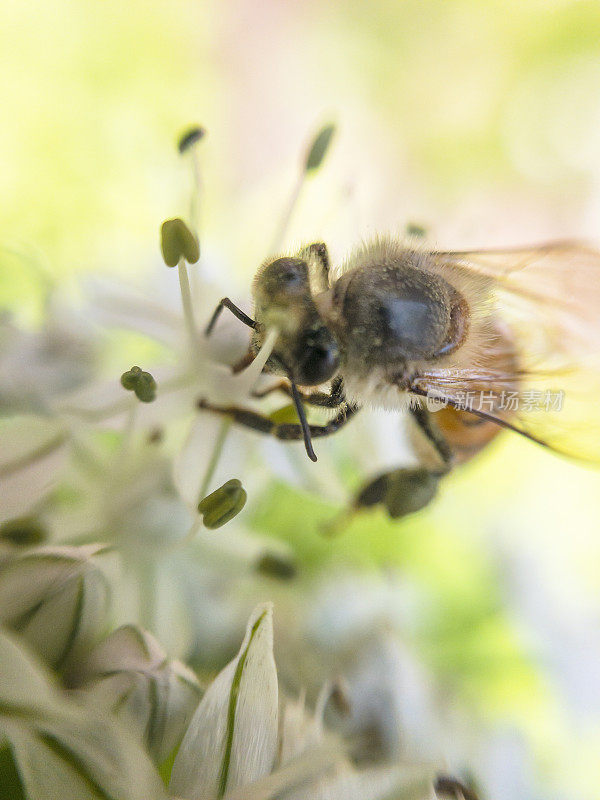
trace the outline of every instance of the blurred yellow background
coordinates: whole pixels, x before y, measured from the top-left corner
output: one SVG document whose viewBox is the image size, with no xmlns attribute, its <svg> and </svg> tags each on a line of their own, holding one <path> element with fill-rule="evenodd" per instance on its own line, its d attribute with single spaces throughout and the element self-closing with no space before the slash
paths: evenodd
<svg viewBox="0 0 600 800">
<path fill-rule="evenodd" d="M 340 129 L 326 179 L 308 190 L 293 235 L 304 238 L 318 231 L 338 235 L 334 245 L 341 254 L 351 244 L 341 237 L 342 216 L 355 238 L 374 230 L 401 230 L 407 219 L 419 220 L 445 246 L 531 241 L 548 236 L 595 236 L 598 200 L 599 60 L 600 8 L 597 3 L 558 0 L 422 2 L 151 2 L 24 2 L 4 2 L 0 10 L 1 96 L 4 123 L 0 132 L 0 169 L 3 241 L 41 247 L 59 273 L 96 267 L 120 271 L 141 267 L 140 249 L 155 244 L 158 221 L 176 210 L 182 185 L 173 144 L 181 127 L 198 120 L 210 131 L 204 147 L 206 238 L 243 270 L 254 271 L 253 253 L 262 254 L 302 145 L 320 120 L 334 118 Z"/>
</svg>

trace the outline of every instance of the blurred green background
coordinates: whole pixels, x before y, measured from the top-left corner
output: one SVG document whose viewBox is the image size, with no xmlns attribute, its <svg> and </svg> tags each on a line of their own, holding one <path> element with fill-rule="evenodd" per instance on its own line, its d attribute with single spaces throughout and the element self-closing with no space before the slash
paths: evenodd
<svg viewBox="0 0 600 800">
<path fill-rule="evenodd" d="M 42 276 L 71 290 L 89 271 L 137 279 L 159 263 L 158 230 L 163 218 L 186 213 L 189 177 L 175 150 L 177 135 L 191 122 L 200 122 L 209 131 L 202 148 L 202 244 L 212 274 L 242 297 L 268 247 L 298 168 L 299 155 L 316 126 L 332 118 L 339 131 L 323 172 L 306 186 L 290 233 L 293 243 L 324 239 L 338 259 L 361 238 L 384 230 L 399 234 L 411 220 L 426 227 L 430 241 L 446 248 L 523 244 L 568 236 L 597 240 L 600 215 L 600 3 L 562 0 L 447 0 L 320 2 L 154 0 L 150 3 L 83 0 L 10 1 L 0 4 L 0 302 L 30 326 L 39 320 Z M 476 719 L 518 732 L 554 796 L 595 798 L 600 780 L 600 600 L 600 477 L 508 435 L 447 482 L 433 508 L 400 527 L 374 515 L 330 544 L 318 538 L 310 522 L 324 516 L 316 501 L 305 498 L 307 517 L 297 520 L 295 490 L 277 483 L 253 519 L 256 530 L 291 541 L 307 569 L 343 559 L 368 570 L 394 564 L 428 587 L 436 602 L 435 625 L 421 655 L 458 684 Z"/>
</svg>

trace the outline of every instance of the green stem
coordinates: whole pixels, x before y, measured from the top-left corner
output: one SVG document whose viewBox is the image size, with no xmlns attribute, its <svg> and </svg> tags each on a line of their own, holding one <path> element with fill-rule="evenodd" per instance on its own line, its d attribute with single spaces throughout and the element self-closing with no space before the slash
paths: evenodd
<svg viewBox="0 0 600 800">
<path fill-rule="evenodd" d="M 190 160 L 192 171 L 192 189 L 190 199 L 190 224 L 200 244 L 200 251 L 201 253 L 200 233 L 201 211 L 201 198 L 202 184 L 198 145 L 198 143 L 192 147 L 190 155 Z M 192 296 L 197 299 L 201 296 L 200 294 L 198 262 L 191 270 L 190 277 Z"/>
<path fill-rule="evenodd" d="M 208 466 L 205 473 L 199 493 L 199 502 L 206 496 L 220 458 L 231 422 L 229 419 L 223 419 Z M 180 540 L 175 543 L 174 547 L 184 546 L 194 539 L 203 526 L 202 519 L 197 513 L 186 535 Z"/>
<path fill-rule="evenodd" d="M 178 541 L 173 544 L 173 549 L 187 544 L 193 540 L 202 528 L 202 518 L 197 514 L 186 535 L 182 539 Z"/>
<path fill-rule="evenodd" d="M 138 409 L 138 401 L 135 397 L 131 403 L 125 423 L 119 457 L 122 465 L 125 461 L 131 448 L 131 443 L 133 436 Z"/>
</svg>

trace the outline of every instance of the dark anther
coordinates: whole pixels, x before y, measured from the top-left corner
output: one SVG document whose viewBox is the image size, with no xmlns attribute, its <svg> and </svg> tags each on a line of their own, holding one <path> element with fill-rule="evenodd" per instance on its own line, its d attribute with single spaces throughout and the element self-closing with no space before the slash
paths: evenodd
<svg viewBox="0 0 600 800">
<path fill-rule="evenodd" d="M 206 133 L 205 129 L 200 126 L 194 126 L 181 136 L 178 142 L 178 150 L 180 154 L 182 154 L 191 147 L 202 139 Z"/>
</svg>

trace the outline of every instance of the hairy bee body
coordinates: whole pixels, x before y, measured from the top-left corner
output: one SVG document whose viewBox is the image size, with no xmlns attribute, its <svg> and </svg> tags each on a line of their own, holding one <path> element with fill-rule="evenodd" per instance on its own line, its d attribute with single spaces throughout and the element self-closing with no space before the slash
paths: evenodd
<svg viewBox="0 0 600 800">
<path fill-rule="evenodd" d="M 465 461 L 487 444 L 504 427 L 562 453 L 597 464 L 600 459 L 600 426 L 596 407 L 600 384 L 600 252 L 577 243 L 561 242 L 522 249 L 454 252 L 418 249 L 391 238 L 377 238 L 358 247 L 340 267 L 332 270 L 326 246 L 316 242 L 293 255 L 271 258 L 258 269 L 253 286 L 254 320 L 224 298 L 207 328 L 211 330 L 221 307 L 226 306 L 252 329 L 249 358 L 256 356 L 270 332 L 273 346 L 263 371 L 285 376 L 289 383 L 276 385 L 292 395 L 301 425 L 275 426 L 269 420 L 231 408 L 222 410 L 254 428 L 287 439 L 303 438 L 309 456 L 316 461 L 310 437 L 330 435 L 363 406 L 409 410 L 441 464 L 433 468 L 439 475 L 453 463 Z M 303 402 L 339 409 L 326 426 L 308 425 Z M 431 414 L 429 400 L 437 401 L 438 414 Z"/>
<path fill-rule="evenodd" d="M 340 369 L 348 396 L 357 404 L 388 408 L 406 407 L 411 398 L 407 392 L 409 378 L 424 364 L 448 360 L 453 352 L 463 344 L 468 334 L 470 317 L 466 297 L 435 270 L 435 264 L 422 252 L 377 241 L 372 247 L 365 246 L 350 262 L 328 291 L 316 296 L 315 302 L 340 347 Z"/>
</svg>

